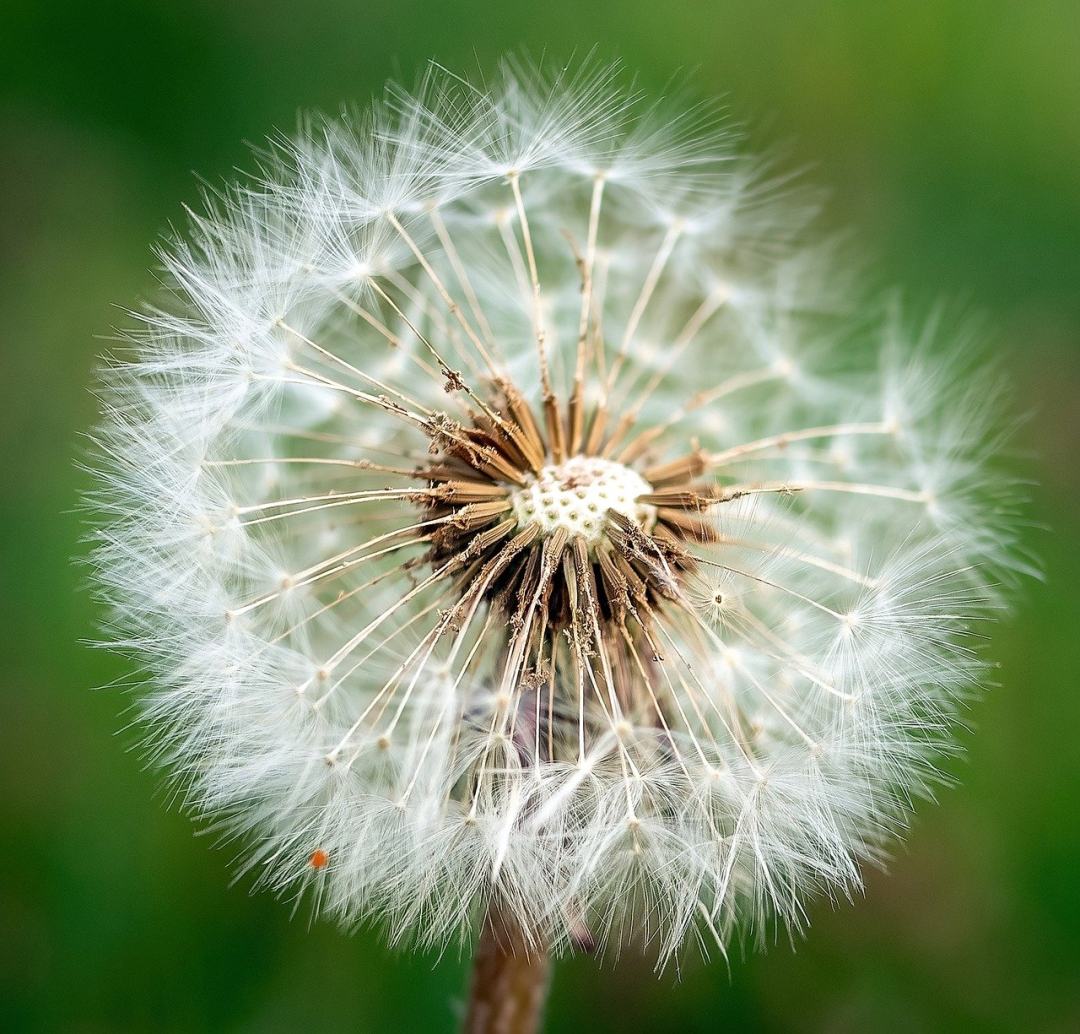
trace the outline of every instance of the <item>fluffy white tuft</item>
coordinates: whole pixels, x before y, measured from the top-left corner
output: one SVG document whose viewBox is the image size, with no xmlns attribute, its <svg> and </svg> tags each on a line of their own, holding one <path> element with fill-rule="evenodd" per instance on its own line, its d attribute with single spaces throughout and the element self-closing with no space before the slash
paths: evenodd
<svg viewBox="0 0 1080 1034">
<path fill-rule="evenodd" d="M 157 759 L 177 778 L 186 805 L 241 841 L 260 882 L 281 893 L 311 892 L 318 908 L 347 921 L 382 920 L 392 936 L 441 946 L 471 929 L 492 899 L 557 948 L 580 942 L 652 941 L 663 960 L 690 942 L 724 946 L 739 929 L 764 930 L 771 916 L 799 927 L 808 893 L 849 894 L 932 785 L 958 704 L 984 677 L 971 625 L 1000 604 L 1002 575 L 1017 570 L 1011 483 L 993 468 L 1000 394 L 966 341 L 944 362 L 890 314 L 873 330 L 845 314 L 848 276 L 832 251 L 808 239 L 814 199 L 734 151 L 735 135 L 702 108 L 684 116 L 644 103 L 605 65 L 555 71 L 509 64 L 480 86 L 435 69 L 414 94 L 394 88 L 372 114 L 308 124 L 264 152 L 256 180 L 218 195 L 162 253 L 172 298 L 142 315 L 132 357 L 110 368 L 95 507 L 105 516 L 95 556 L 97 578 L 114 611 L 115 643 L 136 653 L 150 672 L 141 702 Z M 644 706 L 606 693 L 603 643 L 588 651 L 583 691 L 550 698 L 542 678 L 499 684 L 507 624 L 485 599 L 455 636 L 433 631 L 459 597 L 425 557 L 431 538 L 408 475 L 432 461 L 420 423 L 480 405 L 468 390 L 512 380 L 539 414 L 545 370 L 560 399 L 571 397 L 583 326 L 589 339 L 587 398 L 630 428 L 607 457 L 654 471 L 692 450 L 724 504 L 707 511 L 714 535 L 670 590 L 679 598 L 657 617 L 640 671 L 615 671 L 612 680 L 641 678 Z"/>
</svg>

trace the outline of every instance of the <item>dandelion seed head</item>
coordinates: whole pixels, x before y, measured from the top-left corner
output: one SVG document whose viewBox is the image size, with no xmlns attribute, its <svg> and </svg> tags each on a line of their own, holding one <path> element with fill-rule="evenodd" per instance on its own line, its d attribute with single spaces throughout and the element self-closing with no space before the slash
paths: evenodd
<svg viewBox="0 0 1080 1034">
<path fill-rule="evenodd" d="M 649 104 L 606 65 L 533 66 L 512 61 L 479 85 L 434 68 L 414 92 L 396 87 L 367 115 L 304 122 L 295 137 L 270 142 L 255 180 L 208 198 L 184 235 L 161 248 L 170 297 L 141 314 L 128 355 L 109 365 L 94 507 L 103 515 L 94 562 L 119 646 L 136 654 L 150 675 L 140 698 L 152 756 L 172 775 L 185 805 L 213 822 L 260 884 L 350 923 L 381 921 L 391 938 L 440 946 L 473 930 L 490 902 L 553 949 L 647 942 L 662 963 L 687 946 L 766 936 L 772 922 L 802 927 L 809 895 L 850 893 L 904 823 L 913 799 L 931 794 L 953 714 L 984 676 L 970 630 L 1001 604 L 1013 575 L 1031 567 L 1016 548 L 1015 489 L 996 467 L 1000 391 L 967 338 L 943 358 L 939 325 L 917 333 L 889 306 L 871 333 L 841 256 L 812 239 L 817 200 L 764 161 L 739 158 L 736 132 L 706 108 Z"/>
</svg>

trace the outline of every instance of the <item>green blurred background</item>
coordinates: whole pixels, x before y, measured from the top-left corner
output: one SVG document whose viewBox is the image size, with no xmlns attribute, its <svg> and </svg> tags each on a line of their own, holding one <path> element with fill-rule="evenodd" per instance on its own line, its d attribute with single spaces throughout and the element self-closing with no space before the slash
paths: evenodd
<svg viewBox="0 0 1080 1034">
<path fill-rule="evenodd" d="M 995 638 L 1003 684 L 974 709 L 959 786 L 923 812 L 887 874 L 873 874 L 855 907 L 817 904 L 807 940 L 731 963 L 689 966 L 679 983 L 627 958 L 617 967 L 580 959 L 559 966 L 550 1012 L 550 1031 L 1080 1031 L 1080 462 L 1080 3 L 986 0 L 771 2 L 465 3 L 460 0 L 307 0 L 99 0 L 95 3 L 4 0 L 0 7 L 0 448 L 0 625 L 5 643 L 0 761 L 0 1028 L 21 1031 L 449 1031 L 465 977 L 465 961 L 388 954 L 369 932 L 347 937 L 229 883 L 229 859 L 165 802 L 121 727 L 122 693 L 90 690 L 122 675 L 122 662 L 78 644 L 94 632 L 95 611 L 69 558 L 81 552 L 75 457 L 96 409 L 89 392 L 99 335 L 124 319 L 113 305 L 133 302 L 151 286 L 149 242 L 198 194 L 193 170 L 213 180 L 248 162 L 242 141 L 293 124 L 297 109 L 364 101 L 391 74 L 411 75 L 431 55 L 453 66 L 488 66 L 501 51 L 522 46 L 560 56 L 598 44 L 658 88 L 680 68 L 706 93 L 724 93 L 764 140 L 791 140 L 790 165 L 813 164 L 815 180 L 833 189 L 830 223 L 851 226 L 878 261 L 877 280 L 904 284 L 916 309 L 944 296 L 984 314 L 1031 420 L 1021 435 L 1034 488 L 1032 543 L 1046 561 L 1047 583 L 1030 585 L 1016 619 Z"/>
</svg>

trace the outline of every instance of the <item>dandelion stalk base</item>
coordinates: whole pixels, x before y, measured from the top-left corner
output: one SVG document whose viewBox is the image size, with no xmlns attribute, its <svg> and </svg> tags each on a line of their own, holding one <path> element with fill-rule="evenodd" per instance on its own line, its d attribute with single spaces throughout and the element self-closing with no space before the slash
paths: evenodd
<svg viewBox="0 0 1080 1034">
<path fill-rule="evenodd" d="M 505 917 L 496 909 L 491 909 L 485 919 L 474 960 L 464 1034 L 532 1034 L 539 1030 L 550 981 L 550 961 L 546 948 L 527 937 L 518 925 Z"/>
</svg>

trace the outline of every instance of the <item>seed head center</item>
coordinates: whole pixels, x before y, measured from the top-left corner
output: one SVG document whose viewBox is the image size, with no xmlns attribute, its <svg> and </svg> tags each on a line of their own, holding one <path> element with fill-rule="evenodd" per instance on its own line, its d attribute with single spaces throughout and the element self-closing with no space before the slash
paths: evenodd
<svg viewBox="0 0 1080 1034">
<path fill-rule="evenodd" d="M 543 467 L 526 485 L 512 495 L 513 512 L 520 525 L 537 524 L 543 535 L 548 536 L 563 528 L 572 537 L 581 537 L 592 547 L 603 537 L 608 511 L 614 510 L 648 531 L 655 519 L 656 507 L 638 502 L 639 497 L 652 491 L 650 484 L 627 466 L 598 457 L 577 455 L 560 464 Z"/>
</svg>

